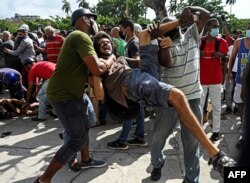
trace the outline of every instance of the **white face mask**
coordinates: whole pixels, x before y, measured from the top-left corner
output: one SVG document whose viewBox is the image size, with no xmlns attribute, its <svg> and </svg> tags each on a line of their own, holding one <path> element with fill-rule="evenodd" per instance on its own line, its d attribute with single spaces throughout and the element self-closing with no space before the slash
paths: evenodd
<svg viewBox="0 0 250 183">
<path fill-rule="evenodd" d="M 219 28 L 212 28 L 210 32 L 210 35 L 213 37 L 217 36 L 219 33 Z"/>
<path fill-rule="evenodd" d="M 246 37 L 249 38 L 250 38 L 250 30 L 246 30 Z"/>
</svg>

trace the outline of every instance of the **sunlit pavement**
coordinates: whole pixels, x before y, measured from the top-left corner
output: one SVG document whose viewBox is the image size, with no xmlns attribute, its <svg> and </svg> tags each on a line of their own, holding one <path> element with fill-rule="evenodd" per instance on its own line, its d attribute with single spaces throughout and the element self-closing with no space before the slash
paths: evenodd
<svg viewBox="0 0 250 183">
<path fill-rule="evenodd" d="M 58 120 L 48 116 L 48 121 L 38 122 L 34 122 L 28 117 L 19 117 L 14 119 L 6 120 L 0 122 L 0 134 L 7 132 L 13 132 L 5 137 L 0 139 L 0 182 L 7 183 L 31 183 L 44 171 L 56 151 L 63 142 L 57 135 L 63 130 Z M 115 150 L 111 150 L 106 147 L 107 142 L 114 140 L 117 138 L 121 130 L 121 124 L 115 122 L 108 118 L 108 123 L 104 126 L 100 126 L 90 129 L 90 151 L 93 158 L 106 160 L 109 166 L 102 168 L 94 168 L 77 172 L 73 172 L 66 166 L 56 174 L 52 181 L 55 183 L 85 183 L 89 182 L 94 183 L 143 183 L 152 182 L 149 177 L 152 167 L 150 164 L 150 151 L 153 132 L 154 119 L 146 118 L 146 139 L 149 145 L 146 147 L 131 147 L 127 150 L 123 151 Z M 162 169 L 162 179 L 157 182 L 181 183 L 183 180 L 184 169 L 183 162 L 183 150 L 180 135 L 180 128 L 177 126 L 175 130 L 167 140 L 164 150 L 166 157 L 165 165 Z M 237 156 L 238 151 L 235 147 L 239 137 L 239 133 L 240 123 L 234 113 L 226 116 L 228 120 L 222 120 L 221 125 L 222 128 L 221 133 L 222 138 L 215 143 L 219 148 L 223 150 L 229 155 L 233 157 Z M 207 164 L 208 160 L 207 153 L 201 148 L 200 164 L 201 166 L 201 175 L 200 177 L 201 183 L 208 183 L 223 182 L 223 178 Z M 210 138 L 211 133 L 211 128 L 207 122 L 204 128 Z M 133 128 L 130 135 L 130 139 L 135 129 Z"/>
</svg>

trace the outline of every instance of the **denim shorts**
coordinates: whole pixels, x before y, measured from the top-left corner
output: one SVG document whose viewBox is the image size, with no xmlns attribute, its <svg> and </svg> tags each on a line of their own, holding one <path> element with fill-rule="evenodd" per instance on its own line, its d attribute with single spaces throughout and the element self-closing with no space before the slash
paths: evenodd
<svg viewBox="0 0 250 183">
<path fill-rule="evenodd" d="M 132 69 L 131 75 L 130 75 L 124 83 L 126 90 L 127 95 L 126 97 L 136 102 L 141 102 L 144 104 L 148 106 L 169 107 L 168 100 L 168 95 L 169 91 L 174 87 L 165 83 L 160 82 L 148 73 L 144 72 L 139 69 Z"/>
</svg>

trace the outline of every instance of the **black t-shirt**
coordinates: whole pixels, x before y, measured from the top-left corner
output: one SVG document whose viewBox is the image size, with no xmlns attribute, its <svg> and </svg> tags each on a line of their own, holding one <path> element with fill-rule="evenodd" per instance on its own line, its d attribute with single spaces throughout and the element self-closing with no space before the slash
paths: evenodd
<svg viewBox="0 0 250 183">
<path fill-rule="evenodd" d="M 139 40 L 135 37 L 134 37 L 130 39 L 127 44 L 125 48 L 126 52 L 126 56 L 130 58 L 134 58 L 132 57 L 139 55 Z"/>
</svg>

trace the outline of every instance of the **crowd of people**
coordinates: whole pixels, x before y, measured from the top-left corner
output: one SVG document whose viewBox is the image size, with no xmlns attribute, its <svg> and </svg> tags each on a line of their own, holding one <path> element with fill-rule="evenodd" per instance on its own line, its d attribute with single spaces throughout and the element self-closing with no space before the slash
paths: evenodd
<svg viewBox="0 0 250 183">
<path fill-rule="evenodd" d="M 149 25 L 145 31 L 140 25 L 127 18 L 120 20 L 117 25 L 107 29 L 97 25 L 96 20 L 97 16 L 88 9 L 82 8 L 75 10 L 71 16 L 71 23 L 75 30 L 69 33 L 57 30 L 50 25 L 41 30 L 30 31 L 28 25 L 22 24 L 14 35 L 5 30 L 1 34 L 0 57 L 1 66 L 0 71 L 1 91 L 11 93 L 9 98 L 0 100 L 0 118 L 5 119 L 20 115 L 32 115 L 31 121 L 45 121 L 48 114 L 53 117 L 58 117 L 64 128 L 64 132 L 60 136 L 64 141 L 45 171 L 35 182 L 50 182 L 55 174 L 67 163 L 73 171 L 93 167 L 99 168 L 108 165 L 105 161 L 91 158 L 89 152 L 89 128 L 93 125 L 106 123 L 106 114 L 122 122 L 122 130 L 118 138 L 106 144 L 108 148 L 118 150 L 127 150 L 131 144 L 139 147 L 149 145 L 145 139 L 145 110 L 149 107 L 153 108 L 155 118 L 154 134 L 152 138 L 151 161 L 153 168 L 150 178 L 155 182 L 161 178 L 161 170 L 165 163 L 162 151 L 168 137 L 173 132 L 179 117 L 184 153 L 185 175 L 183 183 L 198 183 L 200 174 L 199 158 L 200 144 L 205 148 L 210 159 L 208 163 L 223 176 L 223 167 L 236 167 L 236 162 L 212 143 L 222 138 L 220 134 L 221 125 L 220 121 L 222 116 L 229 114 L 238 109 L 242 124 L 241 135 L 236 147 L 243 149 L 248 146 L 249 104 L 250 24 L 246 25 L 246 35 L 239 30 L 229 33 L 225 21 L 220 21 L 215 18 L 210 18 L 210 12 L 203 8 L 191 6 L 183 9 L 179 19 L 172 17 L 164 17 L 159 24 Z M 212 135 L 209 139 L 201 126 L 207 121 L 207 109 L 210 102 L 212 106 Z M 93 76 L 100 77 L 104 89 L 105 97 L 101 102 L 96 99 L 93 91 L 97 90 Z M 227 106 L 226 110 L 222 112 L 221 99 L 222 89 Z M 132 140 L 127 138 L 133 124 L 137 126 Z M 163 27 L 173 27 L 166 31 Z M 220 26 L 223 33 L 219 34 Z M 245 158 L 248 153 L 242 153 Z M 198 13 L 197 18 L 192 18 Z"/>
</svg>

